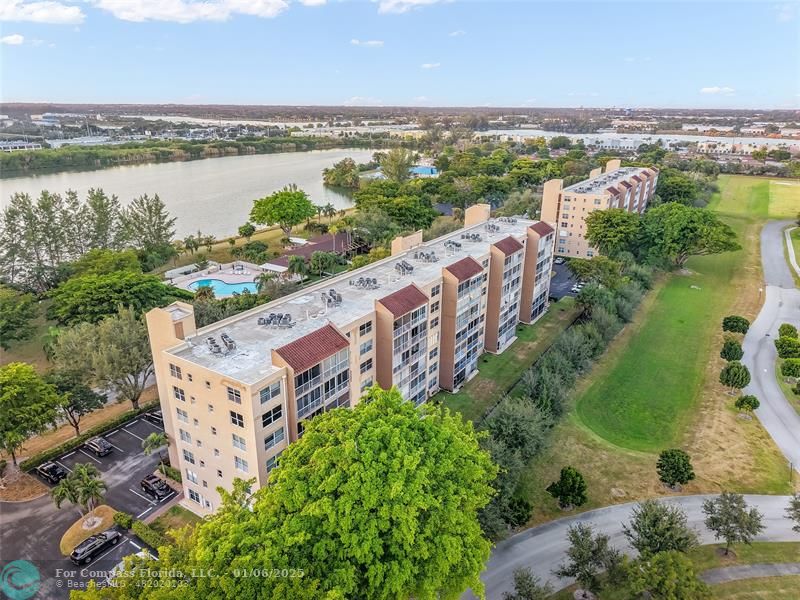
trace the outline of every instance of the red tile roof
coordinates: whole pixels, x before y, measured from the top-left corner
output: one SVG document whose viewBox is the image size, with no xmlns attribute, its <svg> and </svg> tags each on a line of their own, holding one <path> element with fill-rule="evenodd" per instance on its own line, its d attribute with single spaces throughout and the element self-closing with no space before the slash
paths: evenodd
<svg viewBox="0 0 800 600">
<path fill-rule="evenodd" d="M 630 178 L 637 182 L 641 183 L 642 179 L 637 175 L 634 175 Z"/>
<path fill-rule="evenodd" d="M 621 185 L 629 189 L 633 187 L 631 184 L 626 181 L 621 181 L 620 184 Z"/>
<path fill-rule="evenodd" d="M 517 240 L 513 236 L 509 236 L 495 243 L 494 246 L 500 250 L 503 254 L 507 256 L 512 254 L 522 249 L 523 245 Z"/>
<path fill-rule="evenodd" d="M 378 301 L 396 317 L 401 316 L 427 303 L 428 299 L 427 295 L 413 285 L 409 285 L 393 293 L 378 300 Z"/>
<path fill-rule="evenodd" d="M 550 225 L 542 221 L 540 221 L 529 227 L 534 231 L 543 237 L 555 231 Z"/>
<path fill-rule="evenodd" d="M 456 277 L 459 282 L 469 279 L 479 274 L 483 271 L 483 267 L 472 257 L 467 257 L 450 265 L 445 269 Z"/>
<path fill-rule="evenodd" d="M 612 194 L 617 195 L 620 193 L 618 189 L 613 187 L 609 187 L 605 189 Z"/>
<path fill-rule="evenodd" d="M 302 372 L 319 363 L 326 358 L 349 346 L 348 340 L 332 325 L 329 324 L 321 328 L 275 350 L 297 374 Z"/>
</svg>

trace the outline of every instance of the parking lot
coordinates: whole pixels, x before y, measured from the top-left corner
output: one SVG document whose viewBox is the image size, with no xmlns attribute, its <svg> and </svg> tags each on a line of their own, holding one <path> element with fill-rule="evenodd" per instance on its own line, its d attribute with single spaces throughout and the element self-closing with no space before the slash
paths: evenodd
<svg viewBox="0 0 800 600">
<path fill-rule="evenodd" d="M 550 284 L 550 298 L 560 299 L 565 296 L 575 296 L 576 294 L 570 290 L 577 282 L 577 280 L 569 269 L 566 262 L 559 264 L 553 264 L 553 273 Z"/>
</svg>

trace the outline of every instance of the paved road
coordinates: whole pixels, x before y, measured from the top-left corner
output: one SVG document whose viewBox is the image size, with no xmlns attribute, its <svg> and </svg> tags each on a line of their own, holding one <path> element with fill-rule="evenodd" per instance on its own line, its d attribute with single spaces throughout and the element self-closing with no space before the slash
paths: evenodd
<svg viewBox="0 0 800 600">
<path fill-rule="evenodd" d="M 784 576 L 800 575 L 800 563 L 775 563 L 773 564 L 753 564 L 719 568 L 706 571 L 700 574 L 699 578 L 709 584 L 718 584 L 733 581 L 756 578 Z"/>
<path fill-rule="evenodd" d="M 765 300 L 761 311 L 746 335 L 743 344 L 744 353 L 743 362 L 749 367 L 752 377 L 751 384 L 745 389 L 745 393 L 756 395 L 762 403 L 756 414 L 781 451 L 796 469 L 800 468 L 800 417 L 784 396 L 776 380 L 775 369 L 777 354 L 774 343 L 780 324 L 786 322 L 800 326 L 800 291 L 796 288 L 784 254 L 784 238 L 782 231 L 791 221 L 773 221 L 765 224 L 761 234 L 761 249 L 765 286 Z"/>
<path fill-rule="evenodd" d="M 567 530 L 570 525 L 581 522 L 590 522 L 610 537 L 613 545 L 619 549 L 627 552 L 631 551 L 622 532 L 622 523 L 627 522 L 636 503 L 628 503 L 598 509 L 555 521 L 527 530 L 497 544 L 485 570 L 481 577 L 486 587 L 487 598 L 498 599 L 513 587 L 513 571 L 519 567 L 528 567 L 543 580 L 549 581 L 558 587 L 569 585 L 571 581 L 557 579 L 551 572 L 562 563 L 567 549 Z M 757 507 L 764 515 L 765 530 L 758 536 L 757 541 L 800 541 L 800 533 L 792 532 L 789 521 L 785 517 L 784 513 L 789 501 L 789 496 L 746 495 L 745 498 L 749 505 Z M 664 501 L 681 506 L 687 514 L 689 524 L 697 529 L 702 543 L 714 543 L 713 535 L 703 526 L 702 502 L 713 495 L 674 496 Z M 475 598 L 467 593 L 464 598 Z"/>
</svg>

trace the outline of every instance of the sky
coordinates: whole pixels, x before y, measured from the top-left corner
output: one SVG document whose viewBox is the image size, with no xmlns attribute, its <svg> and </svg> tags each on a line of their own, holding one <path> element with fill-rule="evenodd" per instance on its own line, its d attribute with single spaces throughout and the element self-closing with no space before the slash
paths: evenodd
<svg viewBox="0 0 800 600">
<path fill-rule="evenodd" d="M 0 0 L 0 100 L 14 102 L 343 105 L 756 108 L 796 108 L 800 106 L 800 4 L 762 1 L 620 1 L 363 0 Z"/>
</svg>

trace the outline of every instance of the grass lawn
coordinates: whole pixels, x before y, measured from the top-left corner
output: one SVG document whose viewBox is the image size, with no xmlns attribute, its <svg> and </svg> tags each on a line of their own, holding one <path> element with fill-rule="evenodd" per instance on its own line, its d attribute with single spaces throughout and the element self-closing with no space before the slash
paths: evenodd
<svg viewBox="0 0 800 600">
<path fill-rule="evenodd" d="M 517 325 L 517 339 L 502 355 L 484 354 L 479 362 L 479 374 L 465 385 L 456 393 L 440 392 L 434 398 L 453 411 L 459 412 L 468 420 L 479 423 L 486 411 L 498 401 L 503 394 L 507 393 L 528 367 L 550 346 L 561 331 L 570 324 L 579 313 L 573 298 L 566 297 L 551 305 L 547 313 L 533 325 Z"/>
<path fill-rule="evenodd" d="M 161 515 L 148 524 L 162 535 L 166 535 L 168 531 L 179 529 L 187 525 L 193 527 L 202 521 L 202 518 L 188 510 L 178 505 L 170 507 L 167 512 Z"/>
<path fill-rule="evenodd" d="M 733 555 L 726 557 L 717 552 L 717 548 L 724 548 L 724 544 L 714 544 L 699 546 L 688 553 L 698 573 L 707 570 L 715 568 L 746 564 L 765 563 L 781 563 L 800 562 L 800 542 L 755 542 L 751 545 L 737 544 L 732 547 Z"/>
<path fill-rule="evenodd" d="M 800 576 L 785 576 L 781 577 L 755 578 L 721 584 L 711 587 L 712 598 L 723 600 L 796 600 L 800 589 Z"/>
<path fill-rule="evenodd" d="M 29 340 L 22 342 L 12 342 L 9 349 L 0 351 L 0 366 L 13 362 L 25 362 L 33 365 L 39 373 L 45 373 L 49 367 L 49 363 L 43 350 L 44 337 L 49 327 L 57 324 L 53 321 L 49 321 L 45 316 L 51 300 L 43 300 L 38 305 L 39 314 L 32 323 L 34 330 Z"/>
<path fill-rule="evenodd" d="M 74 549 L 79 544 L 92 535 L 106 530 L 113 526 L 113 516 L 117 511 L 106 505 L 100 505 L 91 512 L 77 520 L 63 535 L 60 542 L 60 551 L 64 556 L 68 556 Z M 89 529 L 84 529 L 83 524 L 84 520 L 90 516 L 100 518 L 100 522 L 96 526 Z M 69 510 L 69 506 L 64 506 L 63 510 Z"/>
<path fill-rule="evenodd" d="M 780 365 L 783 360 L 779 359 L 776 362 L 776 368 L 775 372 L 778 383 L 784 395 L 797 412 L 800 413 L 800 395 L 794 393 L 792 384 L 787 382 L 780 371 Z"/>
<path fill-rule="evenodd" d="M 771 180 L 769 187 L 770 200 L 769 203 L 769 216 L 776 219 L 783 218 L 795 218 L 800 210 L 800 181 L 796 180 Z"/>
</svg>

